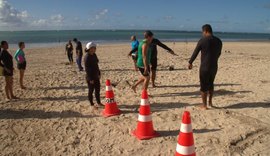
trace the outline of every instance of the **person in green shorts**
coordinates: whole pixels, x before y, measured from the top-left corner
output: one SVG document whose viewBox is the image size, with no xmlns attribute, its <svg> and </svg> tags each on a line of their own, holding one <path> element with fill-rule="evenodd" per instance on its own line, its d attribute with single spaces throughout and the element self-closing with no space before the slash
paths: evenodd
<svg viewBox="0 0 270 156">
<path fill-rule="evenodd" d="M 14 56 L 15 59 L 17 63 L 17 67 L 20 72 L 20 85 L 21 89 L 26 89 L 26 88 L 23 83 L 24 75 L 26 69 L 26 65 L 27 65 L 24 51 L 25 45 L 25 43 L 23 42 L 19 42 L 18 47 L 19 45 L 19 49 L 16 52 Z"/>
<path fill-rule="evenodd" d="M 132 88 L 136 94 L 136 89 L 139 84 L 143 83 L 143 90 L 147 90 L 148 88 L 150 77 L 150 68 L 151 54 L 151 50 L 149 47 L 150 42 L 151 44 L 153 37 L 152 39 L 153 34 L 152 32 L 148 30 L 149 31 L 145 31 L 144 36 L 145 39 L 144 40 L 140 42 L 138 49 L 138 53 L 137 66 L 142 75 L 138 81 L 132 86 Z"/>
</svg>

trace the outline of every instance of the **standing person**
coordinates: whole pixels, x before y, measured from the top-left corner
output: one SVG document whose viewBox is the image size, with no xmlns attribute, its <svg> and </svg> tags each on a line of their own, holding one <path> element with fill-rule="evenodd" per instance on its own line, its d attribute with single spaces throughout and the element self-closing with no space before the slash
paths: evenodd
<svg viewBox="0 0 270 156">
<path fill-rule="evenodd" d="M 83 68 L 81 64 L 82 64 L 82 59 L 83 55 L 82 46 L 81 42 L 76 39 L 78 38 L 74 38 L 73 40 L 76 44 L 76 62 L 78 66 L 79 70 L 79 71 L 83 71 Z"/>
<path fill-rule="evenodd" d="M 23 84 L 24 75 L 26 68 L 27 63 L 26 60 L 24 51 L 25 47 L 25 43 L 23 42 L 19 42 L 18 47 L 19 45 L 19 49 L 16 52 L 14 56 L 15 59 L 17 63 L 17 67 L 20 72 L 20 85 L 21 89 L 26 89 L 26 88 Z"/>
<path fill-rule="evenodd" d="M 95 108 L 93 109 L 97 109 L 98 107 L 97 105 L 98 105 L 101 106 L 105 106 L 101 103 L 100 96 L 100 82 L 101 74 L 98 63 L 99 63 L 98 56 L 97 58 L 96 51 L 96 44 L 92 42 L 89 42 L 86 46 L 85 53 L 86 51 L 85 59 L 84 57 L 86 75 L 86 79 L 88 86 L 89 91 L 88 92 L 88 96 L 91 106 Z M 97 103 L 98 104 L 94 105 L 93 98 L 93 93 L 95 90 L 95 95 Z"/>
<path fill-rule="evenodd" d="M 13 64 L 13 59 L 12 55 L 8 52 L 9 46 L 7 41 L 2 41 L 1 44 L 2 50 L 0 54 L 0 59 L 4 68 L 4 72 L 3 73 L 5 77 L 6 87 L 5 85 L 5 90 L 7 98 L 7 99 L 11 100 L 12 99 L 17 99 L 17 98 L 13 93 L 13 73 L 14 69 Z"/>
<path fill-rule="evenodd" d="M 193 68 L 192 62 L 193 63 L 200 51 L 201 51 L 201 55 L 200 76 L 200 84 L 201 88 L 200 88 L 202 100 L 202 103 L 201 108 L 203 109 L 207 109 L 207 98 L 209 94 L 209 107 L 212 107 L 213 103 L 212 104 L 212 99 L 214 91 L 214 83 L 215 77 L 217 73 L 218 67 L 218 60 L 221 54 L 222 48 L 222 41 L 218 38 L 213 35 L 212 29 L 211 25 L 207 24 L 202 26 L 202 32 L 203 36 L 199 41 L 189 61 L 189 69 Z"/>
<path fill-rule="evenodd" d="M 69 41 L 66 45 L 65 50 L 65 54 L 67 54 L 69 61 L 70 64 L 73 64 L 73 46 L 71 40 L 69 40 Z"/>
<path fill-rule="evenodd" d="M 135 71 L 138 71 L 138 68 L 136 64 L 137 63 L 137 59 L 138 55 L 137 52 L 139 50 L 135 50 L 137 51 L 132 52 L 130 52 L 128 56 L 131 56 L 133 60 L 134 64 L 134 67 Z M 132 42 L 131 43 L 132 51 L 135 49 L 138 49 L 139 43 L 139 42 L 136 38 L 136 36 L 131 36 L 131 40 Z"/>
<path fill-rule="evenodd" d="M 158 40 L 159 39 L 154 38 L 154 34 L 153 33 L 152 40 L 152 41 L 149 46 L 151 50 L 151 70 L 152 74 L 151 75 L 152 87 L 154 87 L 155 89 L 156 85 L 155 82 L 156 78 L 157 64 L 158 66 L 157 57 L 158 55 L 157 46 L 159 46 L 168 51 L 168 53 L 173 54 L 171 55 L 176 55 L 174 51 L 170 48 Z M 130 52 L 131 53 L 137 50 L 138 49 L 135 49 Z"/>
<path fill-rule="evenodd" d="M 153 34 L 152 32 L 148 30 L 149 31 L 145 31 L 144 36 L 145 39 L 144 40 L 140 42 L 138 49 L 138 53 L 137 66 L 142 75 L 138 81 L 132 87 L 132 88 L 136 94 L 136 89 L 139 84 L 143 83 L 143 90 L 147 90 L 148 88 L 149 83 L 150 79 L 150 69 L 151 53 L 151 49 L 149 48 L 149 44 L 151 43 L 153 38 Z"/>
</svg>

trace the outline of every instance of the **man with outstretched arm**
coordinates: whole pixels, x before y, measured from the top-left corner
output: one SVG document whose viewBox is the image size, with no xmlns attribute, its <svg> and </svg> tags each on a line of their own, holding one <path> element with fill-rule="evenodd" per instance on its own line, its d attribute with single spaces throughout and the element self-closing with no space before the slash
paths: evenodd
<svg viewBox="0 0 270 156">
<path fill-rule="evenodd" d="M 222 49 L 222 41 L 218 38 L 213 35 L 212 29 L 211 25 L 207 24 L 202 27 L 202 34 L 203 36 L 198 43 L 189 61 L 188 69 L 192 69 L 193 67 L 193 63 L 199 53 L 200 52 L 201 52 L 201 56 L 200 75 L 199 73 L 200 80 L 200 84 L 201 88 L 200 88 L 202 100 L 202 105 L 200 106 L 201 108 L 206 110 L 207 108 L 207 98 L 209 94 L 209 102 L 208 100 L 209 107 L 212 107 L 213 103 L 212 104 L 212 99 L 214 91 L 214 83 L 215 77 L 217 73 L 218 67 L 218 60 L 220 56 Z"/>
</svg>

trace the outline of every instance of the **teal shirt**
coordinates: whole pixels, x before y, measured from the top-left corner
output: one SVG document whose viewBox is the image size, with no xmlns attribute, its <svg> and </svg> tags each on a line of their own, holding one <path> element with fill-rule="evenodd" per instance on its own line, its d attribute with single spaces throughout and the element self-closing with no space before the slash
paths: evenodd
<svg viewBox="0 0 270 156">
<path fill-rule="evenodd" d="M 25 57 L 25 53 L 20 49 L 18 49 L 15 54 L 14 57 L 18 64 L 19 63 L 20 63 L 18 58 L 21 57 L 25 60 L 23 61 L 26 61 Z"/>
<path fill-rule="evenodd" d="M 142 50 L 142 46 L 145 44 L 147 44 L 146 40 L 144 40 L 140 42 L 138 49 L 138 53 L 137 66 L 140 68 L 144 68 L 143 57 Z M 151 51 L 150 47 L 148 47 L 147 56 L 147 61 L 148 65 L 150 65 L 151 55 Z"/>
</svg>

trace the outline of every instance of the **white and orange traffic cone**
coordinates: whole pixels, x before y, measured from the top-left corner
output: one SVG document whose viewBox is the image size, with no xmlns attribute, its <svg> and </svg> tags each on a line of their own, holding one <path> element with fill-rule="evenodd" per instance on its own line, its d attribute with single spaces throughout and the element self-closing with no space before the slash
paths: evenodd
<svg viewBox="0 0 270 156">
<path fill-rule="evenodd" d="M 106 80 L 106 99 L 105 108 L 102 113 L 104 117 L 108 117 L 117 115 L 121 114 L 121 111 L 118 109 L 117 104 L 114 99 L 114 95 L 110 81 L 111 80 Z"/>
<path fill-rule="evenodd" d="M 137 125 L 137 129 L 132 132 L 132 134 L 138 138 L 138 139 L 143 140 L 150 139 L 159 136 L 159 134 L 154 130 L 152 120 L 150 106 L 148 99 L 148 95 L 146 90 L 143 90 L 142 93 L 141 103 L 140 106 L 138 120 Z"/>
<path fill-rule="evenodd" d="M 183 115 L 182 120 L 180 131 L 178 138 L 178 144 L 177 144 L 175 156 L 196 156 L 194 143 L 193 132 L 191 122 L 190 113 L 191 112 L 185 111 Z"/>
</svg>

